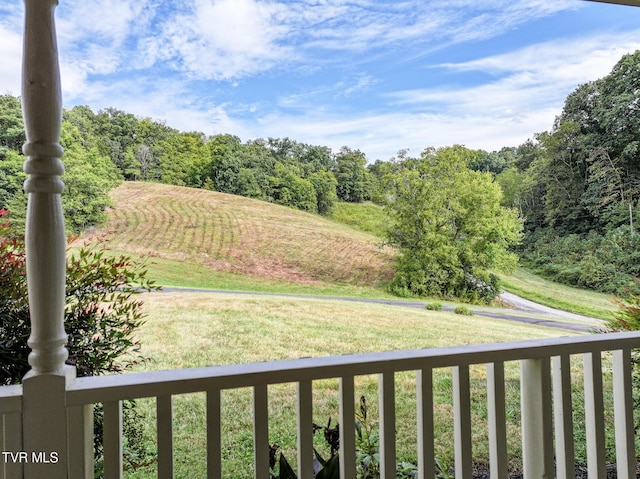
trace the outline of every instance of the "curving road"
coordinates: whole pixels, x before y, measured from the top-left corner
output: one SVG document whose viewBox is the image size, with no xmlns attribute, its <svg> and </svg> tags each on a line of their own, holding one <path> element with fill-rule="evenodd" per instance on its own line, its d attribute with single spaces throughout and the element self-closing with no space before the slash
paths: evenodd
<svg viewBox="0 0 640 479">
<path fill-rule="evenodd" d="M 475 315 L 562 329 L 575 332 L 588 333 L 603 325 L 604 321 L 594 318 L 586 317 L 544 306 L 527 300 L 507 292 L 503 292 L 500 296 L 504 302 L 513 308 L 494 308 L 469 306 Z M 427 303 L 414 301 L 387 299 L 358 298 L 335 296 L 321 296 L 294 294 L 236 291 L 226 290 L 165 287 L 158 294 L 173 292 L 223 294 L 257 296 L 283 297 L 303 299 L 317 299 L 378 304 L 383 304 L 393 306 L 423 309 Z M 452 304 L 443 304 L 443 311 L 453 311 L 456 306 Z"/>
</svg>

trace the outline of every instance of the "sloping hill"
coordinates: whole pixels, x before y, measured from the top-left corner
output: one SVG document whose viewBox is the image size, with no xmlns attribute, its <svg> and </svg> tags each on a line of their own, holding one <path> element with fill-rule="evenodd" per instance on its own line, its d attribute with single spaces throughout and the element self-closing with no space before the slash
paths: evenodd
<svg viewBox="0 0 640 479">
<path fill-rule="evenodd" d="M 378 238 L 312 214 L 264 202 L 237 196 L 196 189 L 148 183 L 127 182 L 111 192 L 111 196 L 115 206 L 109 212 L 109 222 L 100 232 L 106 235 L 103 241 L 113 250 L 199 264 L 216 270 L 258 277 L 305 283 L 334 282 L 362 285 L 374 285 L 392 277 L 393 251 L 389 248 L 380 248 Z"/>
</svg>

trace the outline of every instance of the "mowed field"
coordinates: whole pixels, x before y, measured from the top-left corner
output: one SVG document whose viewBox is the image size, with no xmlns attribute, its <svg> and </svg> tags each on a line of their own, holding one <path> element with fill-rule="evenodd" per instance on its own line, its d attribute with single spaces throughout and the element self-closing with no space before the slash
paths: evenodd
<svg viewBox="0 0 640 479">
<path fill-rule="evenodd" d="M 111 250 L 200 265 L 218 271 L 296 283 L 319 284 L 324 282 L 374 286 L 384 283 L 392 277 L 394 253 L 391 248 L 380 246 L 381 240 L 374 236 L 313 214 L 261 201 L 211 191 L 149 183 L 126 182 L 110 193 L 115 206 L 109 212 L 109 222 L 100 230 L 101 240 Z"/>
</svg>

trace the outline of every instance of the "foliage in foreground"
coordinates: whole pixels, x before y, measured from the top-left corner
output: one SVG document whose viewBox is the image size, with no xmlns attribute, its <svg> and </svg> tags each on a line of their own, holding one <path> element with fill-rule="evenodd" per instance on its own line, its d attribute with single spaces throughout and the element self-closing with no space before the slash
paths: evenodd
<svg viewBox="0 0 640 479">
<path fill-rule="evenodd" d="M 144 265 L 124 256 L 109 256 L 100 246 L 89 246 L 82 249 L 67 260 L 66 308 L 64 313 L 65 329 L 68 334 L 69 357 L 67 363 L 75 366 L 79 377 L 123 372 L 146 360 L 139 352 L 140 345 L 133 334 L 144 322 L 142 302 L 133 298 L 139 293 L 159 289 L 148 277 Z M 22 237 L 9 238 L 9 223 L 5 222 L 0 226 L 0 384 L 5 385 L 19 383 L 29 369 L 28 359 L 29 349 L 27 343 L 30 332 L 29 308 L 27 290 L 25 246 Z M 140 424 L 135 409 L 135 403 L 130 402 L 124 407 L 126 456 L 133 463 L 149 460 L 149 454 L 141 446 L 136 434 Z M 97 407 L 94 416 L 95 448 L 98 467 L 102 449 L 102 411 Z M 0 217 L 7 215 L 6 210 L 0 210 Z"/>
<path fill-rule="evenodd" d="M 132 298 L 137 294 L 158 289 L 153 282 L 146 278 L 146 271 L 137 263 L 125 256 L 114 257 L 106 255 L 104 250 L 97 247 L 86 247 L 68 259 L 65 317 L 65 328 L 69 338 L 67 345 L 69 356 L 67 363 L 75 366 L 79 377 L 121 372 L 131 368 L 145 359 L 139 353 L 140 344 L 134 337 L 135 330 L 143 324 L 142 302 Z M 26 264 L 23 239 L 3 236 L 0 240 L 0 314 L 2 318 L 0 329 L 0 383 L 4 385 L 18 383 L 29 369 L 27 340 L 30 333 L 29 308 L 27 295 Z M 6 223 L 0 227 L 0 236 L 7 228 Z"/>
<path fill-rule="evenodd" d="M 359 406 L 356 412 L 355 432 L 356 460 L 356 479 L 378 479 L 380 475 L 380 464 L 378 422 L 370 418 L 365 396 L 361 396 Z M 339 454 L 339 425 L 331 428 L 331 418 L 326 426 L 314 425 L 313 432 L 322 431 L 326 443 L 330 450 L 330 455 L 328 459 L 324 459 L 320 453 L 314 448 L 314 474 L 316 479 L 340 479 Z M 270 479 L 299 479 L 288 461 L 278 446 L 275 444 L 270 447 Z M 399 462 L 396 467 L 396 478 L 403 479 L 411 479 L 417 477 L 417 465 L 407 462 Z"/>
<path fill-rule="evenodd" d="M 619 308 L 617 312 L 614 314 L 614 318 L 607 321 L 607 326 L 609 331 L 640 331 L 640 292 L 640 280 L 638 280 L 635 292 L 630 292 L 622 299 L 615 300 Z M 633 390 L 634 412 L 634 420 L 636 435 L 640 430 L 640 351 L 635 349 L 632 353 L 633 371 Z"/>
</svg>

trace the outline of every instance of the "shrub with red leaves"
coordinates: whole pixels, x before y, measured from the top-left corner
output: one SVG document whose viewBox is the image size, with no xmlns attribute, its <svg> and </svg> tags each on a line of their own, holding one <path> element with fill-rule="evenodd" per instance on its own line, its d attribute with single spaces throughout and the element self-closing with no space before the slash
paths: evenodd
<svg viewBox="0 0 640 479">
<path fill-rule="evenodd" d="M 68 335 L 69 364 L 75 364 L 79 376 L 88 376 L 122 371 L 130 368 L 145 358 L 139 354 L 140 343 L 134 338 L 134 332 L 144 321 L 142 302 L 133 297 L 140 293 L 159 289 L 147 276 L 145 265 L 126 256 L 112 256 L 103 248 L 94 243 L 70 255 L 67 262 L 65 329 Z M 24 241 L 21 237 L 11 238 L 9 234 L 10 223 L 6 220 L 0 224 L 0 385 L 19 383 L 29 368 L 27 360 L 30 351 L 26 343 L 30 333 L 29 308 L 27 295 L 26 264 Z M 0 219 L 6 218 L 7 210 L 0 209 Z"/>
</svg>

